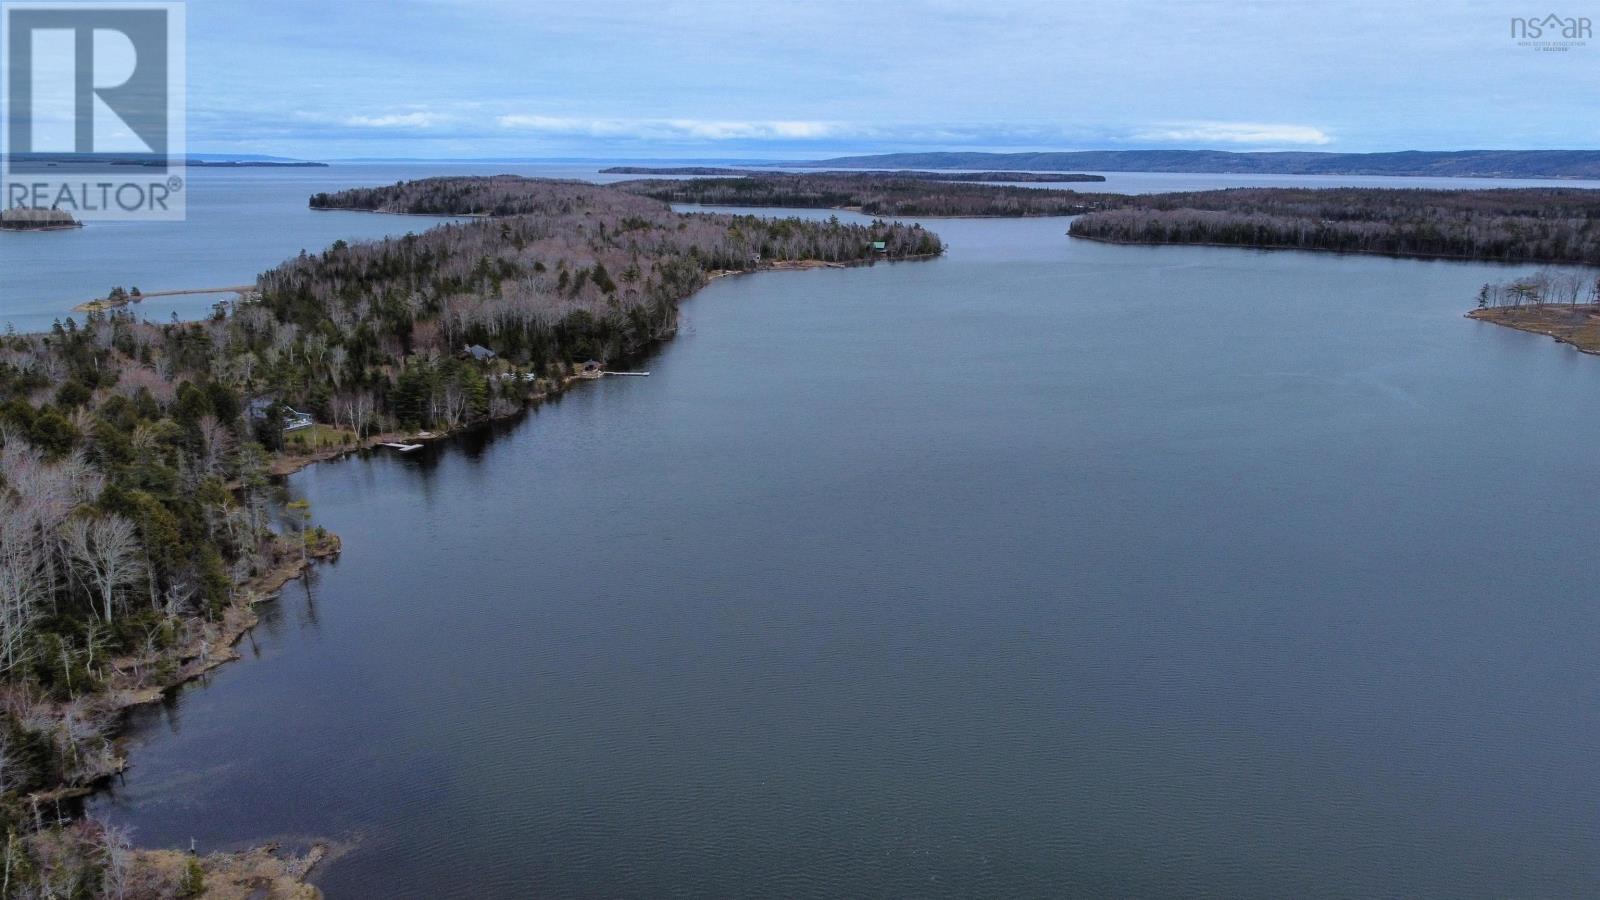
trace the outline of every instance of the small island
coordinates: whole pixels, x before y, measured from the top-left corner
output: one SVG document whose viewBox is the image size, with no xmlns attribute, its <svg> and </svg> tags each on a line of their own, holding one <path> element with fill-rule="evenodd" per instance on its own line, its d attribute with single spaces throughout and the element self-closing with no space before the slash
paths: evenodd
<svg viewBox="0 0 1600 900">
<path fill-rule="evenodd" d="M 81 228 L 83 224 L 66 211 L 53 208 L 14 207 L 0 211 L 0 231 L 46 231 Z"/>
</svg>

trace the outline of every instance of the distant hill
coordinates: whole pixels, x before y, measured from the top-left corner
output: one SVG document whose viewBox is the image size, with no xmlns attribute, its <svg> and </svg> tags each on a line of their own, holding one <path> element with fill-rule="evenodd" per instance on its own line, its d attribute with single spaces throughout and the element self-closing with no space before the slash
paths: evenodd
<svg viewBox="0 0 1600 900">
<path fill-rule="evenodd" d="M 9 158 L 14 162 L 46 165 L 51 167 L 62 166 L 80 167 L 88 165 L 98 167 L 125 166 L 165 168 L 170 160 L 150 154 L 75 154 L 18 153 Z M 193 156 L 185 157 L 180 165 L 196 168 L 212 167 L 231 168 L 276 168 L 327 167 L 328 163 L 296 160 L 287 158 L 243 155 L 209 155 L 204 157 Z"/>
<path fill-rule="evenodd" d="M 1454 151 L 1409 151 L 1380 153 L 1276 152 L 1239 152 L 1200 150 L 1126 150 L 1010 153 L 959 152 L 901 153 L 843 157 L 783 165 L 837 168 L 911 168 L 1061 171 L 1098 171 L 1321 175 L 1359 175 L 1531 178 L 1600 178 L 1600 150 Z"/>
<path fill-rule="evenodd" d="M 885 171 L 874 170 L 863 172 L 808 172 L 807 175 L 820 176 L 864 177 L 871 176 L 945 182 L 1021 182 L 1038 183 L 1105 182 L 1105 176 L 1077 173 L 1035 173 L 1014 171 L 994 172 L 961 172 L 935 173 L 913 170 Z M 772 172 L 747 169 L 708 167 L 660 167 L 615 166 L 599 170 L 601 174 L 630 174 L 639 175 L 745 177 L 781 177 Z"/>
</svg>

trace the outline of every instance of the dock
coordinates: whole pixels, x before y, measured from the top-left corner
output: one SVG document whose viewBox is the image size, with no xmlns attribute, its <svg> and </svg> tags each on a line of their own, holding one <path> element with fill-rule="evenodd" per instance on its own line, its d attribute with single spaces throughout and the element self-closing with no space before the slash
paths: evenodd
<svg viewBox="0 0 1600 900">
<path fill-rule="evenodd" d="M 379 445 L 386 447 L 405 453 L 408 453 L 422 448 L 425 445 L 418 443 L 407 444 L 403 443 L 386 442 Z"/>
<path fill-rule="evenodd" d="M 603 374 L 609 376 L 624 376 L 647 377 L 651 374 L 648 371 L 638 372 L 604 371 Z"/>
</svg>

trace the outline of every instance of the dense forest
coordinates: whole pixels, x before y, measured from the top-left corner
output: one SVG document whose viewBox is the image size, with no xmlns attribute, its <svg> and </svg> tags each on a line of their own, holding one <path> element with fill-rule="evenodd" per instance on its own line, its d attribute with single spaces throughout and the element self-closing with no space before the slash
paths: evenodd
<svg viewBox="0 0 1600 900">
<path fill-rule="evenodd" d="M 314 529 L 284 535 L 272 527 L 267 461 L 242 413 L 246 387 L 216 365 L 224 323 L 151 326 L 129 316 L 95 314 L 81 326 L 69 320 L 48 333 L 0 338 L 0 827 L 7 831 L 3 867 L 9 878 L 8 896 L 84 896 L 97 891 L 142 896 L 170 895 L 172 884 L 134 865 L 125 834 L 88 822 L 52 829 L 66 799 L 122 768 L 110 736 L 125 705 L 199 673 L 224 658 L 253 601 L 310 555 L 324 552 L 331 539 Z"/>
<path fill-rule="evenodd" d="M 711 205 L 850 209 L 877 216 L 995 216 L 1000 217 L 1076 215 L 1122 201 L 1123 196 L 1015 186 L 933 181 L 922 177 L 886 176 L 868 173 L 802 174 L 777 174 L 754 177 L 623 181 L 613 187 L 662 201 Z"/>
<path fill-rule="evenodd" d="M 828 171 L 803 173 L 809 176 L 825 176 L 903 178 L 943 182 L 1026 182 L 1049 183 L 1078 182 L 1103 182 L 1107 179 L 1101 175 L 1074 173 L 1041 173 L 1018 171 L 937 172 L 914 170 L 890 171 Z M 709 176 L 771 177 L 783 174 L 767 170 L 708 167 L 658 167 L 616 166 L 600 170 L 601 174 L 657 175 L 702 177 Z"/>
<path fill-rule="evenodd" d="M 7 897 L 179 896 L 185 888 L 129 852 L 126 834 L 87 821 L 55 828 L 62 801 L 121 769 L 112 738 L 122 709 L 213 665 L 228 654 L 256 599 L 338 544 L 294 505 L 282 516 L 272 474 L 278 462 L 361 444 L 380 432 L 445 431 L 517 409 L 568 384 L 582 360 L 620 358 L 673 331 L 677 304 L 719 271 L 752 271 L 789 261 L 867 262 L 938 254 L 939 237 L 917 226 L 677 214 L 662 203 L 620 191 L 578 183 L 493 178 L 441 179 L 319 197 L 329 207 L 404 209 L 420 203 L 445 214 L 515 208 L 517 215 L 440 226 L 420 234 L 301 255 L 260 276 L 257 295 L 201 322 L 149 324 L 126 311 L 95 312 L 42 333 L 0 335 L 0 810 Z M 293 411 L 309 413 L 315 425 L 285 430 Z M 198 869 L 177 874 L 191 882 L 206 874 Z"/>
<path fill-rule="evenodd" d="M 1285 248 L 1516 262 L 1600 264 L 1600 192 L 1580 189 L 1504 189 L 1467 191 L 1372 189 L 1241 188 L 1206 192 L 1137 195 L 1073 221 L 1070 232 L 1073 236 L 1115 242 L 1155 244 L 1211 244 L 1269 248 Z"/>
</svg>

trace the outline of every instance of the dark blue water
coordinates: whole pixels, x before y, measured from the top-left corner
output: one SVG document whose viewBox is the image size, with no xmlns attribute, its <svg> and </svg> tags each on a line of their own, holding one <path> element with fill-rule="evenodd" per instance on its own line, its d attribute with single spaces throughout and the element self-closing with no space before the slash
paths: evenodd
<svg viewBox="0 0 1600 900">
<path fill-rule="evenodd" d="M 1540 338 L 1461 319 L 1479 284 L 1511 273 L 1482 265 L 1198 248 L 1125 248 L 1067 240 L 1063 220 L 933 222 L 952 248 L 940 261 L 725 278 L 687 302 L 682 333 L 642 364 L 653 376 L 587 384 L 524 420 L 406 458 L 379 454 L 311 468 L 288 483 L 346 543 L 342 559 L 288 590 L 244 648 L 248 658 L 136 720 L 132 771 L 94 811 L 133 826 L 142 844 L 222 847 L 274 839 L 335 838 L 353 849 L 315 876 L 331 897 L 1579 896 L 1600 889 L 1600 671 L 1592 449 L 1600 444 L 1600 362 Z"/>
</svg>

